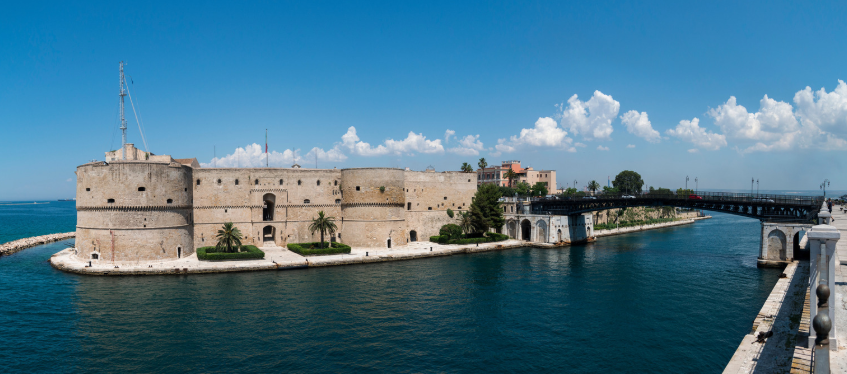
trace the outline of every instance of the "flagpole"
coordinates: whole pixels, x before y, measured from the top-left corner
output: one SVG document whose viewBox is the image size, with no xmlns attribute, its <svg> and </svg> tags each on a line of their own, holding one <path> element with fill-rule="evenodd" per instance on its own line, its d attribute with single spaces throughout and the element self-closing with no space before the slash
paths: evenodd
<svg viewBox="0 0 847 374">
<path fill-rule="evenodd" d="M 266 131 L 266 147 L 265 151 L 266 155 L 266 167 L 269 167 L 269 159 L 267 139 L 267 128 Z"/>
</svg>

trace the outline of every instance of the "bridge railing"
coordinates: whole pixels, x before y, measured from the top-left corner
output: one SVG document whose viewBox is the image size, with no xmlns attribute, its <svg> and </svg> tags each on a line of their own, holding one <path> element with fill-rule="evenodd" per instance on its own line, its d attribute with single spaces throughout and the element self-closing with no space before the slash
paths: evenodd
<svg viewBox="0 0 847 374">
<path fill-rule="evenodd" d="M 631 199 L 645 199 L 675 201 L 740 203 L 748 203 L 760 205 L 769 205 L 818 206 L 822 204 L 825 199 L 821 196 L 785 195 L 726 192 L 697 192 L 685 193 L 647 192 L 639 194 L 628 194 L 624 193 L 614 194 L 603 193 L 592 196 L 560 196 L 552 198 L 533 198 L 533 202 L 577 201 L 604 200 Z"/>
</svg>

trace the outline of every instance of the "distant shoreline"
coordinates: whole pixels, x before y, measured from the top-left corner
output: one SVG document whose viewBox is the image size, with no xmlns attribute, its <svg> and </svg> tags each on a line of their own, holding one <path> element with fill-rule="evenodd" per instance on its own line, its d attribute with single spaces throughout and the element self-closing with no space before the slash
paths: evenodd
<svg viewBox="0 0 847 374">
<path fill-rule="evenodd" d="M 37 205 L 50 204 L 50 202 L 33 202 L 29 203 L 0 203 L 0 206 L 4 206 L 23 205 Z"/>
</svg>

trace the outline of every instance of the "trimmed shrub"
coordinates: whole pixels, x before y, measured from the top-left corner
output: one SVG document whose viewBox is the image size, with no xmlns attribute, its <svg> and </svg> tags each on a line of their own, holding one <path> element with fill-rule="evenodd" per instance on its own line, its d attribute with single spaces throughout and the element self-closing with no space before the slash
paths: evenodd
<svg viewBox="0 0 847 374">
<path fill-rule="evenodd" d="M 446 211 L 447 215 L 451 218 L 454 218 L 454 213 L 452 209 L 448 208 Z"/>
<path fill-rule="evenodd" d="M 447 224 L 442 226 L 439 232 L 439 235 L 448 237 L 448 239 L 457 239 L 463 237 L 463 232 L 460 226 L 453 224 Z"/>
<path fill-rule="evenodd" d="M 326 248 L 320 248 L 320 242 L 308 242 L 306 243 L 288 243 L 287 248 L 291 251 L 297 253 L 303 256 L 320 255 L 343 254 L 349 254 L 351 250 L 350 246 L 337 242 L 330 242 L 332 243 L 325 242 L 325 244 L 331 244 Z"/>
<path fill-rule="evenodd" d="M 445 235 L 441 235 L 443 236 L 439 236 L 438 244 L 446 244 L 450 241 L 450 237 Z"/>
<path fill-rule="evenodd" d="M 499 241 L 508 240 L 509 236 L 507 235 L 494 232 L 486 232 L 485 235 L 495 240 L 492 241 Z"/>
<path fill-rule="evenodd" d="M 429 239 L 430 242 L 437 243 L 440 241 L 441 236 L 431 236 Z"/>
<path fill-rule="evenodd" d="M 221 252 L 216 252 L 216 247 L 213 246 L 201 247 L 196 250 L 198 259 L 208 261 L 240 260 L 241 259 L 263 259 L 265 254 L 263 251 L 252 245 L 243 245 L 239 248 L 242 252 L 229 253 Z"/>
</svg>

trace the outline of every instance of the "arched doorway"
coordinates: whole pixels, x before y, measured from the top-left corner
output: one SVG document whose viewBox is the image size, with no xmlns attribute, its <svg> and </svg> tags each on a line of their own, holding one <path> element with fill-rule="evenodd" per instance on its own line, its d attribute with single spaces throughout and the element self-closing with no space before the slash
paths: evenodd
<svg viewBox="0 0 847 374">
<path fill-rule="evenodd" d="M 515 221 L 514 220 L 510 220 L 507 224 L 507 228 L 509 237 L 512 239 L 517 239 L 517 225 Z"/>
<path fill-rule="evenodd" d="M 536 225 L 537 230 L 537 234 L 536 234 L 538 243 L 539 242 L 546 242 L 547 240 L 547 225 L 545 221 L 538 221 Z"/>
<path fill-rule="evenodd" d="M 411 230 L 413 231 L 410 231 L 410 241 L 413 242 L 417 241 L 417 234 L 415 230 Z"/>
<path fill-rule="evenodd" d="M 562 235 L 562 231 L 563 230 L 559 229 L 557 231 L 557 238 L 558 240 L 556 241 L 561 242 L 563 240 Z"/>
<path fill-rule="evenodd" d="M 275 195 L 270 193 L 263 195 L 263 221 L 274 221 L 274 215 Z"/>
<path fill-rule="evenodd" d="M 781 230 L 777 229 L 772 231 L 768 234 L 768 238 L 767 245 L 768 246 L 767 259 L 772 260 L 787 260 L 786 255 L 786 238 L 784 233 Z"/>
<path fill-rule="evenodd" d="M 532 226 L 529 220 L 525 219 L 521 222 L 521 239 L 527 241 L 531 241 L 531 234 Z"/>
<path fill-rule="evenodd" d="M 801 230 L 794 234 L 793 243 L 793 254 L 795 259 L 800 260 L 809 260 L 810 254 L 807 243 L 804 239 L 806 234 L 805 230 Z"/>
<path fill-rule="evenodd" d="M 178 246 L 177 251 L 178 258 L 181 258 L 181 247 L 179 247 Z"/>
<path fill-rule="evenodd" d="M 388 239 L 387 240 L 387 248 L 389 248 L 390 250 L 392 243 L 390 242 L 392 242 L 390 238 Z"/>
<path fill-rule="evenodd" d="M 269 225 L 270 226 L 265 226 L 263 229 L 263 244 L 270 244 L 274 243 L 275 232 L 275 228 L 274 227 Z"/>
</svg>

